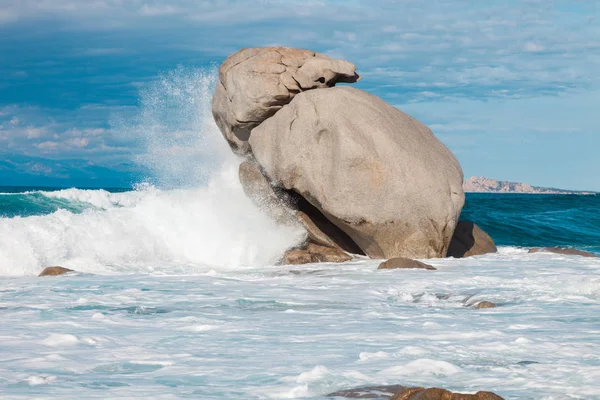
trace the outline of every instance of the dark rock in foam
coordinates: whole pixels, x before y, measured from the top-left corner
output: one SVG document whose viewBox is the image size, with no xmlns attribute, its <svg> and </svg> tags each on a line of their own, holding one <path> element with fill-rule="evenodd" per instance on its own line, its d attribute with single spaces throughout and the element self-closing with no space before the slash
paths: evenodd
<svg viewBox="0 0 600 400">
<path fill-rule="evenodd" d="M 58 266 L 55 266 L 51 267 L 46 267 L 39 275 L 39 277 L 48 276 L 56 276 L 66 274 L 74 271 L 70 269 Z"/>
<path fill-rule="evenodd" d="M 330 397 L 340 397 L 356 399 L 369 399 L 410 400 L 504 400 L 503 398 L 491 392 L 480 391 L 474 394 L 470 394 L 454 393 L 444 389 L 438 388 L 431 388 L 427 389 L 421 387 L 411 388 L 400 385 L 391 385 L 387 386 L 374 386 L 357 388 L 335 392 L 328 395 Z"/>
</svg>

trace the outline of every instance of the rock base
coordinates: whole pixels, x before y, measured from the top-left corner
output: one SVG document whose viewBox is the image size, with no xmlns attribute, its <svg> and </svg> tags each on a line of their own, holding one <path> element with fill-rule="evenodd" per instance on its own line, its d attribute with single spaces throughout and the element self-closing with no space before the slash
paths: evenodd
<svg viewBox="0 0 600 400">
<path fill-rule="evenodd" d="M 283 263 L 287 265 L 297 265 L 321 262 L 340 263 L 350 261 L 352 260 L 352 256 L 345 252 L 337 248 L 321 246 L 310 242 L 305 249 L 297 249 L 286 252 L 283 259 Z"/>
<path fill-rule="evenodd" d="M 48 267 L 43 270 L 39 275 L 39 277 L 48 276 L 55 276 L 62 275 L 67 273 L 74 272 L 73 270 L 66 268 L 58 266 L 54 266 L 52 267 Z"/>
</svg>

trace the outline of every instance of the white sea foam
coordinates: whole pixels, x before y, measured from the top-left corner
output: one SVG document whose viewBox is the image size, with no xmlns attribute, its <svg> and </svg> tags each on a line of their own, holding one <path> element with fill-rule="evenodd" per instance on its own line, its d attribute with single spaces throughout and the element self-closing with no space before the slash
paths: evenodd
<svg viewBox="0 0 600 400">
<path fill-rule="evenodd" d="M 50 215 L 22 218 L 0 219 L 0 275 L 37 275 L 44 266 L 59 265 L 82 272 L 101 273 L 168 272 L 199 272 L 216 267 L 228 268 L 275 263 L 282 253 L 305 237 L 302 228 L 279 227 L 252 204 L 245 196 L 237 178 L 237 165 L 235 160 L 224 167 L 206 187 L 192 189 L 164 190 L 152 189 L 141 192 L 122 193 L 112 199 L 103 192 L 96 196 L 77 191 L 63 192 L 63 196 L 72 196 L 81 201 L 85 199 L 103 210 L 87 210 L 78 215 L 62 209 Z"/>
</svg>

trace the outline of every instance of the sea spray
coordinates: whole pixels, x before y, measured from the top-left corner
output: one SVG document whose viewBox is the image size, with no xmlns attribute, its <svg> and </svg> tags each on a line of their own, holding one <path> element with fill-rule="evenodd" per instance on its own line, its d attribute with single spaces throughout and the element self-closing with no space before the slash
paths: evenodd
<svg viewBox="0 0 600 400">
<path fill-rule="evenodd" d="M 207 184 L 215 172 L 219 170 L 224 163 L 232 163 L 236 160 L 215 123 L 211 111 L 212 97 L 218 77 L 216 69 L 189 69 L 181 67 L 160 76 L 141 91 L 139 113 L 132 118 L 115 123 L 115 129 L 138 144 L 140 152 L 133 156 L 133 160 L 149 171 L 146 181 L 163 189 L 194 187 Z"/>
<path fill-rule="evenodd" d="M 211 116 L 210 100 L 217 75 L 213 72 L 180 69 L 163 76 L 142 93 L 138 116 L 129 124 L 118 125 L 123 131 L 143 144 L 143 151 L 134 157 L 152 172 L 136 191 L 123 193 L 72 189 L 55 192 L 37 192 L 46 198 L 68 200 L 80 206 L 74 209 L 62 208 L 48 215 L 24 217 L 0 218 L 0 275 L 35 275 L 45 266 L 60 265 L 79 271 L 92 273 L 201 272 L 213 269 L 231 269 L 276 263 L 284 251 L 303 240 L 306 233 L 299 227 L 280 227 L 257 208 L 244 194 L 236 174 L 240 160 L 230 152 Z"/>
</svg>

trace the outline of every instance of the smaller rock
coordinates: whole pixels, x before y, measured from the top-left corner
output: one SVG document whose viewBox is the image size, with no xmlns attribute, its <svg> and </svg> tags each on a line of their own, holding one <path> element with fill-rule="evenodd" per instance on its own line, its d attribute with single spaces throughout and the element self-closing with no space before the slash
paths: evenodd
<svg viewBox="0 0 600 400">
<path fill-rule="evenodd" d="M 517 365 L 524 366 L 526 366 L 536 364 L 540 364 L 540 363 L 536 361 L 532 361 L 524 360 L 526 361 L 521 361 L 517 362 Z"/>
<path fill-rule="evenodd" d="M 504 400 L 503 398 L 490 392 L 484 392 L 480 391 L 475 394 L 468 394 L 454 393 L 444 389 L 436 388 L 431 388 L 427 389 L 421 388 L 410 388 L 412 389 L 407 389 L 403 392 L 390 399 L 393 400 Z"/>
<path fill-rule="evenodd" d="M 284 255 L 283 260 L 283 264 L 288 265 L 295 265 L 308 264 L 312 262 L 312 255 L 308 251 L 304 250 L 288 250 Z"/>
<path fill-rule="evenodd" d="M 62 275 L 70 272 L 74 272 L 73 270 L 66 268 L 58 266 L 55 266 L 51 267 L 46 267 L 39 275 L 39 277 L 46 276 L 53 276 Z"/>
<path fill-rule="evenodd" d="M 412 259 L 397 257 L 399 258 L 393 258 L 388 260 L 384 262 L 379 265 L 378 269 L 419 269 L 436 270 L 436 268 L 428 264 L 423 263 L 419 261 L 413 260 Z"/>
<path fill-rule="evenodd" d="M 545 252 L 566 255 L 577 255 L 579 256 L 596 258 L 598 257 L 593 253 L 575 249 L 571 248 L 546 247 L 545 247 L 540 248 L 532 248 L 527 252 L 530 253 Z"/>
<path fill-rule="evenodd" d="M 475 309 L 479 309 L 496 308 L 497 306 L 496 304 L 488 301 L 481 301 L 471 306 Z"/>
<path fill-rule="evenodd" d="M 344 390 L 329 394 L 328 397 L 341 397 L 357 399 L 365 399 L 369 398 L 397 400 L 504 400 L 503 398 L 491 392 L 480 391 L 475 394 L 468 394 L 454 393 L 444 389 L 438 388 L 432 388 L 414 387 L 412 388 L 399 385 L 390 385 L 388 386 L 376 386 L 357 388 L 348 390 Z"/>
<path fill-rule="evenodd" d="M 300 249 L 290 250 L 285 253 L 283 259 L 283 263 L 287 265 L 295 265 L 321 262 L 340 263 L 350 261 L 352 260 L 352 256 L 337 248 L 332 248 L 319 245 L 310 242 L 305 249 Z"/>
</svg>

